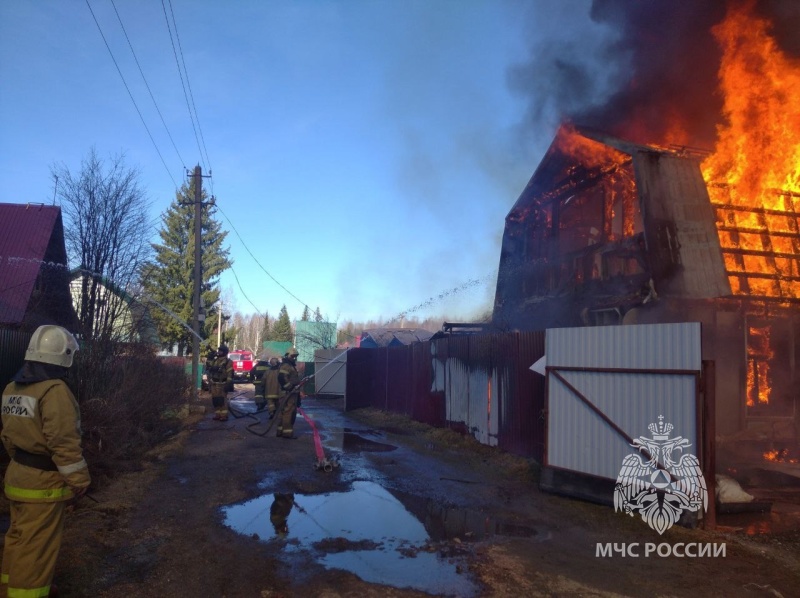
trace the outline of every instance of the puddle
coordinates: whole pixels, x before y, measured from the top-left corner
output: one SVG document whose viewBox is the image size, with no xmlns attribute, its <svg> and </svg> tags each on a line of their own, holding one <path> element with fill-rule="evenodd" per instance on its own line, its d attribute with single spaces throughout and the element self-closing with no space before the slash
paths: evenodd
<svg viewBox="0 0 800 598">
<path fill-rule="evenodd" d="M 461 558 L 467 554 L 467 550 L 430 544 L 438 538 L 431 536 L 423 523 L 408 511 L 401 502 L 381 486 L 371 482 L 360 481 L 348 492 L 311 495 L 271 493 L 244 503 L 222 508 L 224 524 L 241 534 L 256 537 L 265 542 L 280 542 L 284 551 L 291 553 L 308 552 L 323 566 L 348 571 L 371 583 L 378 583 L 400 588 L 411 588 L 433 594 L 470 597 L 479 595 L 479 588 L 462 570 Z M 433 536 L 450 537 L 437 531 Z"/>
</svg>

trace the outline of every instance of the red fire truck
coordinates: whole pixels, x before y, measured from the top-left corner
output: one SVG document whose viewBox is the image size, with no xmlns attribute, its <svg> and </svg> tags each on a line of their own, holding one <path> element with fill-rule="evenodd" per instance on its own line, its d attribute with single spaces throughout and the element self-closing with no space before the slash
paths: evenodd
<svg viewBox="0 0 800 598">
<path fill-rule="evenodd" d="M 252 369 L 254 364 L 252 351 L 234 350 L 229 353 L 228 357 L 233 363 L 233 369 L 234 379 L 240 381 L 249 379 L 250 370 Z"/>
</svg>

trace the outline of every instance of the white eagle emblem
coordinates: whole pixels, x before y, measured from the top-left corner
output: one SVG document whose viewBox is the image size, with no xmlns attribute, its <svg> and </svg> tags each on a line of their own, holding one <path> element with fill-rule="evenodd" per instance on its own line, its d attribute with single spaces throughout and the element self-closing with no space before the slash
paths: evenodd
<svg viewBox="0 0 800 598">
<path fill-rule="evenodd" d="M 708 493 L 697 456 L 690 454 L 681 454 L 677 462 L 672 459 L 673 452 L 677 450 L 681 452 L 690 446 L 689 441 L 680 436 L 670 439 L 669 434 L 673 428 L 672 424 L 665 424 L 661 415 L 658 424 L 652 422 L 648 427 L 652 434 L 652 439 L 641 437 L 634 439 L 632 446 L 642 454 L 633 453 L 625 457 L 615 485 L 614 498 L 615 511 L 623 511 L 632 517 L 637 510 L 645 522 L 661 535 L 677 521 L 684 510 L 695 512 L 701 508 L 705 511 L 708 505 Z"/>
</svg>

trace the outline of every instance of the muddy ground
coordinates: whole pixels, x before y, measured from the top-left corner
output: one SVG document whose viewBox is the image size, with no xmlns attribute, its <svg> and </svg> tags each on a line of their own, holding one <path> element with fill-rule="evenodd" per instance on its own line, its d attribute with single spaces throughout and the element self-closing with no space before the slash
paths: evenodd
<svg viewBox="0 0 800 598">
<path fill-rule="evenodd" d="M 800 596 L 800 533 L 796 528 L 749 536 L 737 527 L 711 531 L 673 527 L 660 537 L 639 519 L 617 514 L 610 508 L 539 492 L 535 464 L 480 445 L 453 432 L 433 429 L 402 418 L 370 410 L 343 413 L 341 400 L 305 398 L 303 408 L 319 430 L 325 460 L 340 465 L 327 472 L 316 468 L 318 461 L 312 428 L 298 416 L 296 441 L 276 438 L 273 430 L 262 436 L 266 426 L 249 415 L 222 423 L 211 421 L 210 400 L 203 395 L 179 430 L 139 464 L 127 464 L 114 482 L 81 502 L 69 516 L 56 577 L 61 596 L 124 597 L 163 597 L 403 596 Z M 646 543 L 726 543 L 725 557 L 685 558 L 642 554 Z M 295 495 L 286 535 L 277 534 L 269 518 L 275 493 Z M 639 544 L 641 557 L 596 557 L 596 543 Z M 247 395 L 252 387 L 240 385 L 236 393 Z"/>
</svg>

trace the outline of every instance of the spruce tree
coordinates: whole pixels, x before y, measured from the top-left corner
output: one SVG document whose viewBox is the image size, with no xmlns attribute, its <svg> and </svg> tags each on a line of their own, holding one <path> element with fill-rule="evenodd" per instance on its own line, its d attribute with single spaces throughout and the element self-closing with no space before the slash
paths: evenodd
<svg viewBox="0 0 800 598">
<path fill-rule="evenodd" d="M 309 321 L 310 317 L 310 311 L 307 305 L 304 308 L 301 318 L 301 321 Z"/>
<path fill-rule="evenodd" d="M 271 329 L 269 315 L 266 311 L 264 317 L 261 333 L 261 338 L 262 342 L 274 340 L 271 337 Z M 262 347 L 259 347 L 258 350 L 260 351 Z"/>
<path fill-rule="evenodd" d="M 314 321 L 317 322 L 323 322 L 324 320 L 319 308 L 318 306 L 315 311 L 314 317 Z"/>
<path fill-rule="evenodd" d="M 273 341 L 286 342 L 291 342 L 293 339 L 293 334 L 291 322 L 286 306 L 283 305 L 275 322 L 272 328 L 271 335 Z"/>
<path fill-rule="evenodd" d="M 152 243 L 156 258 L 142 269 L 142 285 L 147 295 L 162 305 L 162 309 L 152 311 L 164 348 L 176 345 L 180 356 L 192 348 L 192 336 L 191 327 L 193 315 L 194 271 L 194 178 L 181 187 L 174 200 L 161 218 L 160 243 Z M 218 283 L 221 273 L 232 265 L 228 248 L 223 248 L 227 233 L 213 216 L 213 206 L 207 205 L 208 196 L 203 190 L 201 214 L 202 235 L 201 239 L 202 273 L 201 293 L 206 315 L 205 323 L 200 332 L 201 337 L 208 338 L 217 325 L 217 305 L 220 293 Z"/>
</svg>

